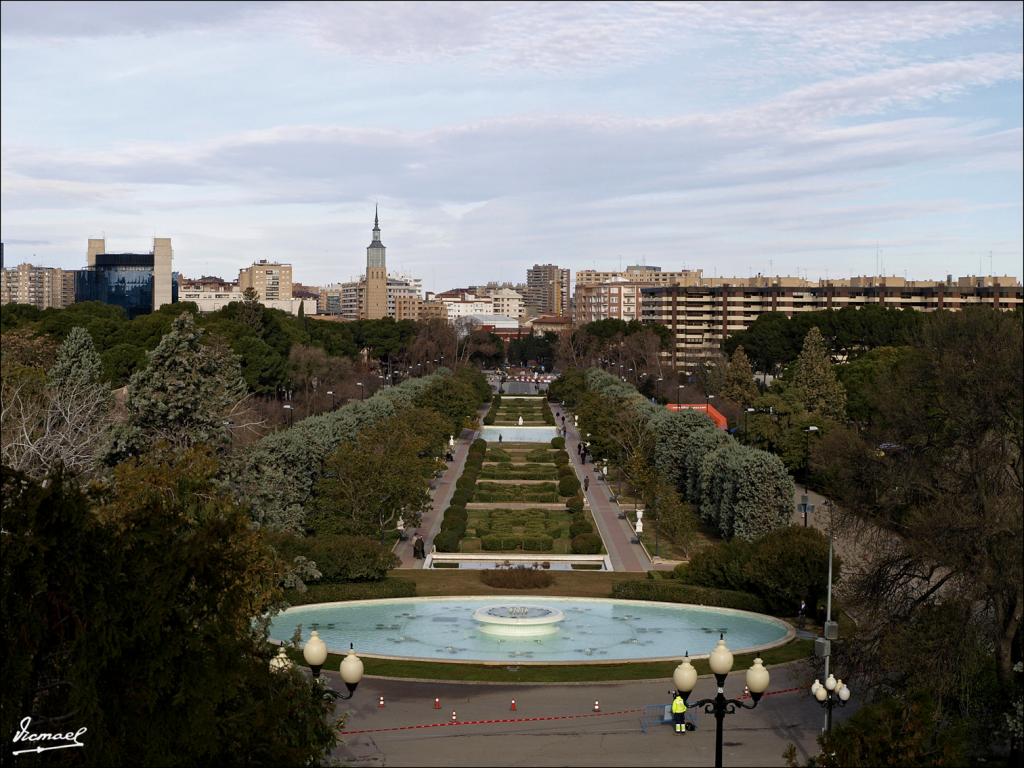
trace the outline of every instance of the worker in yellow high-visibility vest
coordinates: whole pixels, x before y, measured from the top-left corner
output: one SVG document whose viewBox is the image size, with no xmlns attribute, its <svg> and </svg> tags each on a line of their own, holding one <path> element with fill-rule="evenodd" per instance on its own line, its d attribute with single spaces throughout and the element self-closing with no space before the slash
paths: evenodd
<svg viewBox="0 0 1024 768">
<path fill-rule="evenodd" d="M 671 704 L 671 708 L 675 730 L 676 734 L 685 734 L 686 730 L 685 719 L 685 714 L 687 707 L 681 694 L 677 693 Z"/>
</svg>

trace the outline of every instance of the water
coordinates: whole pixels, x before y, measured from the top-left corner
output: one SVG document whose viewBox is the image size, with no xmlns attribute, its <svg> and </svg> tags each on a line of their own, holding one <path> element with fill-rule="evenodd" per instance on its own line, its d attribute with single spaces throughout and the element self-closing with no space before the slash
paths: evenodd
<svg viewBox="0 0 1024 768">
<path fill-rule="evenodd" d="M 498 436 L 501 435 L 504 442 L 545 443 L 550 443 L 551 439 L 558 436 L 556 426 L 535 426 L 531 427 L 507 426 L 483 426 L 480 437 L 498 448 Z"/>
<path fill-rule="evenodd" d="M 426 660 L 548 662 L 648 660 L 681 657 L 688 650 L 693 657 L 710 653 L 721 632 L 734 653 L 757 646 L 785 642 L 790 629 L 784 622 L 757 614 L 716 608 L 614 600 L 494 596 L 489 597 L 413 598 L 298 606 L 276 616 L 269 635 L 278 641 L 289 641 L 298 623 L 307 639 L 314 623 L 330 651 L 343 652 L 353 642 L 358 653 Z M 560 610 L 566 615 L 555 634 L 541 638 L 501 638 L 487 635 L 473 618 L 474 611 L 488 605 L 516 605 L 520 603 Z"/>
</svg>

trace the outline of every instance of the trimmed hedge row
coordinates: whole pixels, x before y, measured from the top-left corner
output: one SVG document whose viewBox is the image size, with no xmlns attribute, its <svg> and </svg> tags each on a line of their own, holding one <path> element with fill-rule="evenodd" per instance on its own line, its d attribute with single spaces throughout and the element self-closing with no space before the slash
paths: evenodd
<svg viewBox="0 0 1024 768">
<path fill-rule="evenodd" d="M 417 591 L 415 582 L 401 578 L 389 577 L 381 581 L 371 582 L 309 585 L 305 593 L 290 589 L 285 591 L 285 600 L 291 605 L 299 605 L 328 602 L 414 597 Z"/>
<path fill-rule="evenodd" d="M 760 613 L 766 613 L 766 606 L 758 596 L 743 592 L 677 584 L 671 581 L 657 580 L 637 580 L 617 583 L 612 588 L 612 598 L 642 600 L 702 605 L 743 610 Z"/>
<path fill-rule="evenodd" d="M 502 464 L 497 466 L 486 466 L 481 469 L 480 478 L 485 479 L 511 479 L 534 480 L 558 480 L 558 471 L 556 467 L 550 464 Z"/>
<path fill-rule="evenodd" d="M 582 533 L 573 537 L 571 543 L 572 552 L 575 554 L 600 554 L 602 547 L 602 541 L 600 536 L 595 533 Z"/>
<path fill-rule="evenodd" d="M 521 549 L 525 551 L 551 551 L 553 547 L 553 537 L 546 535 L 524 535 L 500 534 L 496 533 L 481 537 L 482 548 L 487 551 L 503 551 Z"/>
<path fill-rule="evenodd" d="M 468 452 L 464 472 L 457 482 L 450 504 L 443 517 L 439 534 L 433 539 L 433 544 L 439 552 L 459 552 L 459 541 L 464 537 L 466 532 L 467 514 L 465 506 L 472 498 L 476 479 L 481 469 L 487 449 L 487 442 L 481 439 L 475 439 Z"/>
</svg>

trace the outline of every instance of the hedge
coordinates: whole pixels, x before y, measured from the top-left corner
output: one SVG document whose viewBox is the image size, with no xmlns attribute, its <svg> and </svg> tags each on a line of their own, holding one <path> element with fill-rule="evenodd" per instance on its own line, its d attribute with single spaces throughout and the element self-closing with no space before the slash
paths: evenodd
<svg viewBox="0 0 1024 768">
<path fill-rule="evenodd" d="M 570 525 L 569 532 L 569 536 L 574 539 L 578 536 L 584 534 L 593 534 L 594 530 L 593 525 L 587 520 L 581 516 L 575 517 Z"/>
<path fill-rule="evenodd" d="M 584 508 L 584 499 L 578 492 L 577 494 L 569 498 L 566 503 L 566 507 L 571 513 L 576 514 L 580 513 Z"/>
<path fill-rule="evenodd" d="M 416 596 L 416 586 L 415 582 L 400 578 L 390 577 L 382 581 L 335 584 L 311 584 L 306 591 L 286 590 L 284 597 L 289 605 L 300 605 L 327 602 L 396 598 Z"/>
<path fill-rule="evenodd" d="M 459 552 L 459 543 L 463 535 L 454 530 L 443 530 L 434 537 L 433 544 L 439 552 Z"/>
<path fill-rule="evenodd" d="M 565 449 L 565 439 L 559 436 L 552 439 L 550 443 L 551 447 L 557 449 Z"/>
<path fill-rule="evenodd" d="M 572 538 L 571 545 L 573 554 L 600 554 L 602 547 L 602 541 L 600 536 L 594 533 L 583 533 Z"/>
<path fill-rule="evenodd" d="M 551 536 L 545 535 L 516 535 L 490 534 L 481 538 L 483 549 L 487 551 L 504 551 L 520 549 L 527 551 L 551 551 L 553 547 L 553 540 Z"/>
<path fill-rule="evenodd" d="M 558 491 L 561 496 L 570 497 L 574 496 L 580 491 L 580 484 L 578 480 L 575 476 L 566 476 L 561 478 L 558 484 Z"/>
<path fill-rule="evenodd" d="M 763 601 L 755 595 L 743 592 L 677 584 L 671 581 L 655 580 L 636 580 L 616 583 L 612 588 L 612 598 L 694 604 L 744 610 L 760 613 L 766 613 L 766 607 Z"/>
</svg>

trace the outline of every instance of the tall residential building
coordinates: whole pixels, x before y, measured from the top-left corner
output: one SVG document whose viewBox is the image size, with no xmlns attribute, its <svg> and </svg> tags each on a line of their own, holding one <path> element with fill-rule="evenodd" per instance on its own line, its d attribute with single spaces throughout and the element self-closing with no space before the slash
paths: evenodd
<svg viewBox="0 0 1024 768">
<path fill-rule="evenodd" d="M 154 311 L 177 300 L 177 284 L 171 269 L 173 254 L 170 238 L 154 238 L 152 251 L 148 254 L 126 253 L 107 253 L 104 239 L 89 239 L 87 249 L 87 266 L 76 273 L 75 286 L 75 301 L 98 301 L 122 306 L 130 318 Z"/>
<path fill-rule="evenodd" d="M 580 325 L 604 319 L 615 319 L 628 321 L 641 319 L 641 289 L 648 286 L 643 283 L 632 282 L 616 277 L 607 282 L 593 285 L 581 285 L 577 283 L 574 299 L 573 316 L 575 324 Z"/>
<path fill-rule="evenodd" d="M 386 265 L 386 249 L 380 239 L 380 231 L 378 213 L 375 207 L 375 218 L 371 244 L 367 248 L 367 262 L 365 280 L 364 306 L 360 316 L 365 319 L 380 319 L 388 316 L 388 285 Z"/>
<path fill-rule="evenodd" d="M 570 303 L 570 285 L 571 275 L 570 270 L 548 264 L 546 265 L 535 265 L 527 271 L 527 286 L 525 298 L 525 304 L 537 313 L 563 316 L 569 313 Z"/>
<path fill-rule="evenodd" d="M 521 317 L 524 311 L 524 299 L 522 295 L 510 288 L 500 288 L 491 292 L 490 297 L 493 303 L 493 314 L 513 318 L 517 318 Z"/>
<path fill-rule="evenodd" d="M 983 278 L 971 276 L 955 280 L 949 275 L 945 281 L 909 281 L 899 277 L 852 278 L 841 280 L 823 280 L 818 282 L 756 278 L 731 278 L 732 282 L 695 286 L 642 287 L 642 320 L 666 325 L 675 341 L 667 356 L 675 367 L 679 367 L 717 355 L 724 340 L 732 334 L 745 330 L 764 312 L 781 312 L 790 317 L 798 313 L 874 305 L 928 312 L 939 310 L 956 311 L 968 305 L 984 304 L 1003 310 L 1015 310 L 1024 304 L 1021 284 L 1012 277 Z M 785 285 L 797 281 L 802 285 Z"/>
<path fill-rule="evenodd" d="M 614 280 L 623 280 L 630 283 L 644 284 L 653 286 L 670 285 L 697 285 L 702 283 L 702 270 L 682 270 L 674 272 L 664 272 L 659 266 L 631 265 L 624 271 L 609 271 L 581 270 L 576 273 L 575 283 L 577 291 L 580 287 L 600 284 L 610 282 Z"/>
<path fill-rule="evenodd" d="M 243 292 L 249 288 L 253 288 L 257 293 L 261 301 L 291 300 L 293 296 L 292 291 L 292 265 L 259 260 L 250 267 L 239 270 L 238 288 Z"/>
<path fill-rule="evenodd" d="M 40 309 L 53 308 L 63 308 L 75 302 L 75 271 L 58 268 L 38 267 L 25 263 L 13 268 L 5 268 L 0 271 L 0 304 L 16 303 L 33 305 Z"/>
</svg>

